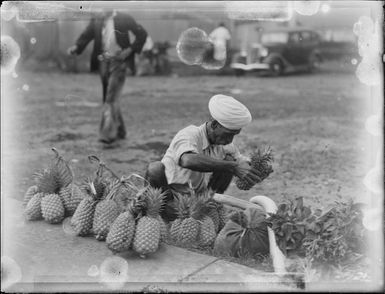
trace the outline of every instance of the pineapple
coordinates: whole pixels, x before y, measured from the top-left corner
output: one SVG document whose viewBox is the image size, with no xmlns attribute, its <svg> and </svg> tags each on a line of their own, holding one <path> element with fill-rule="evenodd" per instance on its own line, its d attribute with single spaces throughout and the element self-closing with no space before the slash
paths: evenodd
<svg viewBox="0 0 385 294">
<path fill-rule="evenodd" d="M 199 244 L 202 246 L 210 246 L 214 243 L 216 236 L 215 227 L 214 223 L 210 217 L 206 216 L 202 219 L 198 238 Z"/>
<path fill-rule="evenodd" d="M 191 198 L 191 205 L 189 208 L 190 216 L 186 218 L 181 222 L 179 230 L 179 234 L 177 242 L 182 245 L 189 245 L 194 244 L 198 236 L 200 228 L 200 224 L 199 220 L 201 220 L 208 211 L 209 208 L 207 200 L 203 197 L 196 198 Z M 194 197 L 195 195 L 190 196 Z"/>
<path fill-rule="evenodd" d="M 41 209 L 43 217 L 46 221 L 53 224 L 62 222 L 64 218 L 65 210 L 60 198 L 59 195 L 55 194 L 48 194 L 43 197 L 41 201 Z"/>
<path fill-rule="evenodd" d="M 73 183 L 69 185 L 60 189 L 59 194 L 60 197 L 64 205 L 66 214 L 69 216 L 73 215 L 77 207 L 84 198 L 85 196 L 83 192 L 81 190 L 76 184 Z"/>
<path fill-rule="evenodd" d="M 250 155 L 251 160 L 250 165 L 257 171 L 261 181 L 262 181 L 269 176 L 269 174 L 273 172 L 273 170 L 271 164 L 273 160 L 272 150 L 268 146 L 262 153 L 260 149 L 258 149 Z M 256 183 L 255 182 L 252 186 L 247 182 L 239 178 L 237 178 L 235 183 L 237 187 L 241 190 L 248 190 L 252 188 Z"/>
<path fill-rule="evenodd" d="M 108 194 L 104 199 L 97 203 L 95 210 L 93 222 L 93 226 L 92 230 L 97 240 L 101 241 L 105 240 L 106 237 L 112 224 L 119 215 L 120 212 L 117 203 L 113 200 L 119 190 L 120 184 L 121 186 L 121 181 L 118 180 L 111 183 L 107 190 L 109 190 Z"/>
<path fill-rule="evenodd" d="M 168 226 L 165 222 L 161 217 L 162 216 L 158 216 L 157 219 L 160 224 L 160 242 L 167 242 L 169 238 L 169 230 Z"/>
<path fill-rule="evenodd" d="M 107 246 L 111 251 L 116 252 L 128 251 L 131 247 L 134 236 L 136 223 L 135 221 L 136 219 L 143 209 L 144 204 L 142 200 L 138 198 L 139 199 L 133 199 L 127 207 L 125 211 L 119 214 L 119 215 L 112 224 L 106 238 L 106 242 Z"/>
<path fill-rule="evenodd" d="M 214 204 L 212 208 L 211 206 L 208 212 L 208 216 L 212 219 L 215 226 L 215 231 L 218 232 L 219 230 L 219 221 L 220 223 L 218 211 L 215 204 L 213 203 Z"/>
<path fill-rule="evenodd" d="M 225 208 L 223 204 L 218 203 L 218 207 L 217 208 L 219 224 L 218 227 L 218 232 L 222 230 L 225 225 L 227 221 L 227 213 Z"/>
<path fill-rule="evenodd" d="M 181 225 L 184 219 L 185 219 L 189 216 L 189 212 L 190 200 L 186 195 L 179 194 L 175 194 L 175 202 L 177 210 L 177 213 L 178 217 L 172 222 L 170 230 L 170 235 L 172 239 L 172 240 L 177 241 L 179 240 Z"/>
<path fill-rule="evenodd" d="M 135 220 L 132 211 L 125 211 L 120 214 L 115 220 L 112 224 L 110 229 L 107 235 L 106 240 L 107 247 L 111 250 L 115 252 L 120 252 L 125 251 L 130 249 L 134 235 L 135 231 Z"/>
<path fill-rule="evenodd" d="M 95 211 L 95 207 L 98 201 L 103 197 L 104 193 L 105 186 L 103 187 L 102 183 L 98 175 L 94 181 L 89 181 L 86 190 L 88 195 L 80 202 L 73 215 L 71 220 L 71 224 L 74 228 L 77 235 L 83 236 L 87 235 L 91 233 L 93 222 L 94 215 Z M 94 183 L 96 183 L 96 188 L 94 184 Z"/>
<path fill-rule="evenodd" d="M 66 186 L 70 184 L 73 180 L 73 175 L 71 170 L 68 164 L 59 154 L 55 148 L 52 148 L 55 154 L 55 157 L 48 168 L 42 171 L 35 174 L 35 180 L 39 191 L 48 194 L 58 194 L 61 188 Z"/>
<path fill-rule="evenodd" d="M 143 257 L 148 254 L 153 253 L 158 249 L 160 240 L 160 224 L 158 220 L 160 210 L 161 210 L 165 200 L 165 193 L 158 189 L 149 186 L 144 193 L 144 200 L 146 205 L 145 210 L 145 215 L 138 219 L 133 242 L 133 249 Z"/>
<path fill-rule="evenodd" d="M 91 231 L 93 222 L 93 218 L 96 204 L 97 202 L 93 197 L 87 196 L 80 202 L 80 203 L 75 211 L 74 215 L 72 216 L 71 223 L 77 235 L 82 236 L 88 235 Z"/>
<path fill-rule="evenodd" d="M 34 195 L 27 204 L 24 213 L 26 219 L 31 221 L 35 220 L 39 220 L 43 218 L 41 210 L 41 201 L 44 196 L 44 193 L 38 193 Z"/>
<path fill-rule="evenodd" d="M 31 198 L 37 193 L 39 192 L 38 187 L 35 185 L 31 186 L 27 189 L 27 190 L 24 196 L 23 204 L 24 208 L 28 203 Z"/>
</svg>

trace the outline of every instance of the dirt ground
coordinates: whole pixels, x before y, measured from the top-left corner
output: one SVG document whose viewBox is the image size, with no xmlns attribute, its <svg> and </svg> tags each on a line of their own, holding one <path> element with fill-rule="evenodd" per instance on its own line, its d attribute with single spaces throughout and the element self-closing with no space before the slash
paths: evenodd
<svg viewBox="0 0 385 294">
<path fill-rule="evenodd" d="M 278 202 L 285 198 L 303 196 L 307 205 L 324 206 L 333 201 L 350 197 L 365 202 L 367 192 L 362 180 L 374 162 L 370 136 L 365 130 L 365 121 L 372 112 L 370 104 L 370 89 L 359 82 L 352 72 L 324 68 L 318 74 L 298 74 L 275 78 L 250 75 L 240 78 L 234 76 L 150 77 L 127 77 L 121 100 L 121 105 L 129 137 L 110 148 L 105 148 L 98 140 L 98 130 L 101 114 L 101 85 L 97 74 L 66 74 L 54 72 L 18 72 L 18 78 L 2 78 L 2 192 L 7 197 L 22 199 L 27 188 L 33 184 L 33 173 L 45 166 L 53 155 L 50 147 L 56 147 L 66 159 L 70 159 L 77 183 L 94 173 L 95 165 L 89 162 L 87 156 L 93 154 L 98 156 L 119 175 L 127 175 L 133 172 L 143 174 L 147 163 L 161 158 L 172 138 L 178 130 L 190 124 L 200 125 L 209 118 L 207 103 L 212 95 L 220 93 L 234 96 L 248 106 L 253 116 L 253 121 L 234 141 L 245 155 L 258 146 L 271 145 L 275 156 L 274 171 L 269 178 L 249 191 L 239 191 L 233 183 L 225 194 L 247 199 L 255 195 L 266 195 Z"/>
</svg>

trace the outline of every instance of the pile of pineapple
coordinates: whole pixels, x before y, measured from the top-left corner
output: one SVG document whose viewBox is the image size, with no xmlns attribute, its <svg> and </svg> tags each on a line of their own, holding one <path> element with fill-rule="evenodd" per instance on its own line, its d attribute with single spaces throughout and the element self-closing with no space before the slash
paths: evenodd
<svg viewBox="0 0 385 294">
<path fill-rule="evenodd" d="M 98 162 L 98 167 L 94 176 L 84 181 L 80 187 L 74 183 L 74 177 L 71 169 L 67 162 L 60 156 L 54 147 L 55 156 L 48 168 L 35 175 L 36 185 L 29 187 L 24 198 L 25 207 L 24 214 L 25 218 L 31 221 L 43 219 L 52 224 L 61 223 L 65 217 L 72 216 L 70 222 L 72 229 L 77 236 L 93 236 L 100 241 L 105 241 L 108 248 L 114 252 L 120 252 L 132 249 L 142 257 L 155 252 L 159 249 L 161 242 L 167 242 L 169 233 L 168 227 L 159 215 L 165 203 L 165 195 L 161 190 L 144 185 L 140 186 L 129 179 L 134 175 L 120 178 L 95 156 L 89 156 L 90 162 Z"/>
<path fill-rule="evenodd" d="M 263 181 L 265 179 L 273 172 L 272 163 L 274 159 L 273 156 L 272 149 L 268 146 L 262 151 L 258 148 L 250 154 L 250 164 L 254 169 L 257 173 L 257 174 L 260 179 L 260 181 L 250 184 L 244 180 L 237 178 L 235 182 L 237 187 L 241 190 L 248 190 L 252 188 L 256 184 Z"/>
<path fill-rule="evenodd" d="M 176 194 L 175 200 L 175 204 L 177 212 L 177 219 L 171 223 L 170 232 L 171 241 L 177 246 L 186 247 L 210 247 L 213 245 L 218 233 L 224 226 L 227 220 L 224 206 L 221 204 L 216 202 L 212 197 L 214 193 L 208 191 L 201 194 L 196 194 L 192 191 L 190 195 L 182 194 Z"/>
<path fill-rule="evenodd" d="M 73 174 L 67 162 L 63 159 L 55 148 L 51 148 L 55 154 L 55 156 L 48 167 L 35 174 L 35 185 L 29 187 L 24 197 L 24 201 L 23 203 L 25 208 L 24 213 L 26 219 L 31 221 L 44 219 L 44 220 L 51 224 L 61 223 L 65 217 L 73 214 L 77 207 L 84 197 L 84 195 L 78 186 L 73 181 Z"/>
</svg>

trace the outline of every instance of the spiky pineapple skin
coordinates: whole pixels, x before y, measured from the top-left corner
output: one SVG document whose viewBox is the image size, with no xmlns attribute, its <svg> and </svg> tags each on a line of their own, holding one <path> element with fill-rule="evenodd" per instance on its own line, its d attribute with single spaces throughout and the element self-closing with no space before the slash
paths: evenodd
<svg viewBox="0 0 385 294">
<path fill-rule="evenodd" d="M 193 244 L 196 240 L 199 232 L 199 226 L 200 226 L 199 222 L 191 217 L 190 217 L 183 220 L 179 228 L 179 234 L 177 240 L 177 241 L 180 245 L 184 245 L 184 246 Z"/>
<path fill-rule="evenodd" d="M 134 236 L 135 230 L 135 220 L 132 214 L 128 211 L 127 211 L 120 214 L 112 224 L 110 230 L 107 235 L 106 240 L 106 244 L 109 249 L 114 252 L 120 252 L 130 250 Z"/>
<path fill-rule="evenodd" d="M 96 203 L 97 203 L 94 199 L 90 197 L 85 197 L 80 203 L 71 219 L 71 224 L 73 227 L 76 234 L 80 236 L 84 236 L 88 235 L 91 231 L 92 230 L 93 220 L 95 209 Z"/>
<path fill-rule="evenodd" d="M 59 195 L 64 205 L 65 209 L 66 215 L 71 216 L 73 215 L 77 207 L 80 203 L 85 197 L 85 195 L 81 190 L 76 184 L 70 184 L 69 186 L 65 187 L 64 187 L 59 191 Z"/>
<path fill-rule="evenodd" d="M 138 221 L 135 232 L 133 243 L 133 247 L 134 251 L 142 255 L 150 254 L 156 252 L 159 246 L 160 236 L 160 225 L 157 219 L 146 216 L 142 216 Z"/>
<path fill-rule="evenodd" d="M 24 211 L 24 215 L 26 219 L 30 221 L 39 220 L 43 219 L 43 218 L 41 210 L 41 202 L 42 198 L 46 195 L 43 193 L 38 193 L 34 195 L 27 204 L 25 209 Z"/>
<path fill-rule="evenodd" d="M 215 226 L 211 218 L 206 216 L 202 220 L 198 237 L 199 243 L 202 246 L 211 246 L 214 242 L 216 237 Z"/>
<path fill-rule="evenodd" d="M 273 172 L 273 170 L 271 164 L 270 164 L 273 159 L 272 151 L 271 151 L 270 147 L 269 147 L 262 152 L 259 149 L 251 154 L 250 157 L 250 164 L 258 173 L 259 178 L 260 176 L 260 180 L 259 182 L 262 181 L 269 176 L 269 174 Z M 237 187 L 241 190 L 250 190 L 257 182 L 252 184 L 250 184 L 242 179 L 238 178 L 237 178 L 235 183 Z"/>
<path fill-rule="evenodd" d="M 96 204 L 93 222 L 93 226 L 92 230 L 97 240 L 101 241 L 105 240 L 108 233 L 112 224 L 119 215 L 119 210 L 118 206 L 114 200 L 108 199 L 106 200 L 102 200 Z"/>
<path fill-rule="evenodd" d="M 219 228 L 219 217 L 218 212 L 216 207 L 211 208 L 208 212 L 208 215 L 212 220 L 215 226 L 215 231 L 218 232 Z"/>
<path fill-rule="evenodd" d="M 227 221 L 227 213 L 226 209 L 223 204 L 219 204 L 217 212 L 218 212 L 218 219 L 219 221 L 218 232 L 222 230 L 225 225 Z"/>
<path fill-rule="evenodd" d="M 170 235 L 172 240 L 177 241 L 179 239 L 180 231 L 180 227 L 183 220 L 184 219 L 178 218 L 172 222 L 170 230 Z"/>
<path fill-rule="evenodd" d="M 65 215 L 65 211 L 64 206 L 58 194 L 49 194 L 45 196 L 44 196 L 41 201 L 41 207 L 42 213 L 44 220 L 48 222 L 49 223 L 54 224 L 59 223 L 63 221 Z"/>
<path fill-rule="evenodd" d="M 29 187 L 26 192 L 24 196 L 23 205 L 25 208 L 31 198 L 37 193 L 39 192 L 38 187 L 35 185 L 33 185 Z"/>
<path fill-rule="evenodd" d="M 160 242 L 167 242 L 169 239 L 169 235 L 170 235 L 168 226 L 159 215 L 157 218 L 157 219 L 160 225 Z"/>
</svg>

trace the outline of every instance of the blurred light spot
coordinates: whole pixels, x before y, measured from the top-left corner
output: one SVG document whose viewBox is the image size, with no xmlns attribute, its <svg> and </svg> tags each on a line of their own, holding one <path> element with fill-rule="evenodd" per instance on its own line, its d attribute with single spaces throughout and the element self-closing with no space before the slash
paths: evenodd
<svg viewBox="0 0 385 294">
<path fill-rule="evenodd" d="M 352 64 L 355 65 L 358 63 L 357 59 L 353 58 L 351 61 Z"/>
<path fill-rule="evenodd" d="M 77 234 L 72 225 L 71 224 L 71 217 L 68 217 L 64 219 L 62 223 L 62 228 L 65 234 L 71 236 L 77 236 Z"/>
<path fill-rule="evenodd" d="M 30 43 L 32 44 L 36 44 L 37 41 L 36 38 L 35 39 L 34 37 L 30 39 Z"/>
<path fill-rule="evenodd" d="M 29 85 L 25 84 L 22 86 L 22 90 L 27 91 L 29 91 L 30 88 Z"/>
<path fill-rule="evenodd" d="M 290 1 L 225 1 L 225 11 L 230 19 L 241 20 L 259 20 L 282 21 L 286 21 L 292 18 L 292 10 L 290 6 Z"/>
<path fill-rule="evenodd" d="M 199 64 L 201 63 L 206 52 L 210 47 L 210 43 L 207 34 L 202 30 L 198 28 L 194 27 L 188 29 L 181 33 L 177 43 L 176 48 L 178 55 L 182 62 L 189 65 Z"/>
<path fill-rule="evenodd" d="M 381 50 L 381 42 L 379 34 L 371 33 L 366 33 L 368 34 L 362 35 L 358 38 L 358 43 L 359 55 L 363 57 L 378 58 Z"/>
<path fill-rule="evenodd" d="M 89 269 L 87 273 L 89 276 L 94 277 L 98 276 L 99 274 L 99 270 L 97 266 L 96 265 L 92 265 Z"/>
<path fill-rule="evenodd" d="M 367 16 L 361 16 L 358 21 L 358 22 L 355 23 L 353 27 L 353 32 L 358 36 L 365 35 L 369 33 L 373 32 L 374 24 L 371 18 Z"/>
<path fill-rule="evenodd" d="M 372 168 L 365 177 L 363 181 L 367 189 L 376 194 L 381 194 L 383 191 L 383 183 L 384 185 L 383 178 L 383 171 L 380 167 L 376 166 L 377 167 Z"/>
<path fill-rule="evenodd" d="M 366 120 L 365 127 L 366 129 L 371 135 L 376 136 L 381 136 L 382 134 L 382 129 L 383 123 L 382 125 L 381 117 L 378 115 L 372 115 Z"/>
<path fill-rule="evenodd" d="M 18 76 L 19 75 L 15 72 L 13 72 L 12 75 L 13 78 L 17 78 Z"/>
<path fill-rule="evenodd" d="M 13 5 L 11 7 L 11 1 L 4 1 L 1 6 L 1 18 L 2 20 L 9 21 L 17 15 L 17 7 Z"/>
<path fill-rule="evenodd" d="M 365 228 L 371 231 L 376 231 L 380 229 L 381 229 L 382 220 L 382 216 L 381 212 L 379 208 L 372 208 L 370 209 L 364 209 L 363 212 L 364 215 L 363 220 L 363 224 Z"/>
<path fill-rule="evenodd" d="M 374 86 L 380 84 L 381 80 L 381 72 L 380 65 L 377 59 L 373 58 L 363 58 L 363 59 L 359 65 L 357 66 L 356 73 L 357 78 L 363 83 L 369 86 Z"/>
<path fill-rule="evenodd" d="M 21 54 L 19 45 L 17 43 L 13 38 L 7 35 L 3 35 L 5 36 L 1 36 L 1 73 L 7 74 L 14 73 L 15 75 L 15 67 L 19 59 Z"/>
<path fill-rule="evenodd" d="M 302 15 L 312 15 L 316 14 L 319 10 L 320 6 L 320 1 L 293 1 L 294 6 L 293 7 L 296 12 Z"/>
<path fill-rule="evenodd" d="M 104 260 L 100 267 L 100 282 L 101 282 L 111 289 L 117 290 L 122 288 L 127 281 L 128 277 L 128 264 L 126 260 L 118 256 L 108 257 L 108 258 Z"/>
<path fill-rule="evenodd" d="M 231 94 L 236 94 L 234 95 L 241 94 L 243 91 L 241 89 L 231 89 L 230 93 L 231 91 Z"/>
<path fill-rule="evenodd" d="M 7 256 L 2 256 L 1 259 L 1 283 L 2 289 L 3 289 L 7 288 L 20 281 L 22 277 L 22 273 L 20 267 L 15 260 Z"/>
<path fill-rule="evenodd" d="M 322 4 L 321 9 L 322 12 L 324 13 L 328 13 L 330 10 L 330 5 L 328 4 Z"/>
<path fill-rule="evenodd" d="M 76 163 L 80 162 L 79 161 L 78 159 L 72 159 L 71 162 Z"/>
</svg>

